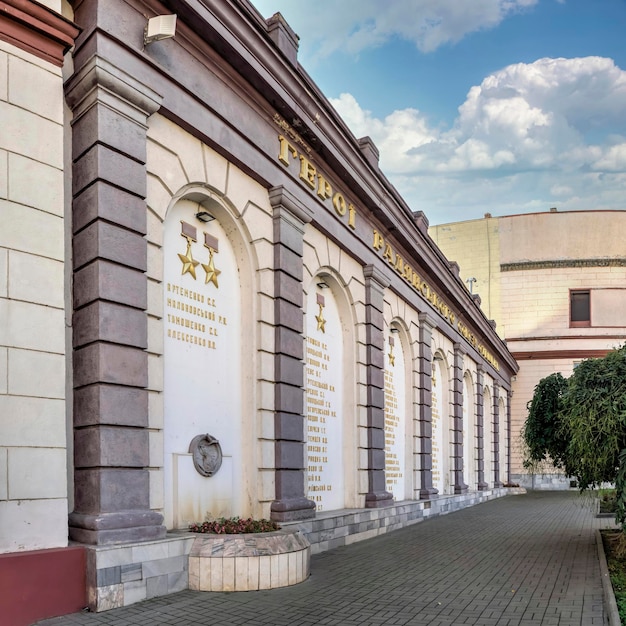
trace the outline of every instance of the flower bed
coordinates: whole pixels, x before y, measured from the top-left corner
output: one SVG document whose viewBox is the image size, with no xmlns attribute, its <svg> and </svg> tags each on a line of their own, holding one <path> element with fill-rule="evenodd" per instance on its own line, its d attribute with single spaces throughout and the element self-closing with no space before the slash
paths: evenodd
<svg viewBox="0 0 626 626">
<path fill-rule="evenodd" d="M 308 579 L 310 567 L 310 544 L 301 532 L 295 529 L 283 529 L 275 531 L 233 534 L 221 533 L 201 533 L 195 538 L 189 557 L 189 588 L 198 591 L 244 591 L 277 588 L 296 584 Z"/>
</svg>

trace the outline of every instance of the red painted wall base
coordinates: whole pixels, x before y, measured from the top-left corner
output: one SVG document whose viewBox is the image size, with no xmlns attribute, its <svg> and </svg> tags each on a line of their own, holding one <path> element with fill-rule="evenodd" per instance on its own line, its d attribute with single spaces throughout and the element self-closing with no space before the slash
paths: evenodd
<svg viewBox="0 0 626 626">
<path fill-rule="evenodd" d="M 0 554 L 0 622 L 5 626 L 28 626 L 39 620 L 79 611 L 86 606 L 86 551 L 81 545 L 64 548 L 5 554 Z"/>
</svg>

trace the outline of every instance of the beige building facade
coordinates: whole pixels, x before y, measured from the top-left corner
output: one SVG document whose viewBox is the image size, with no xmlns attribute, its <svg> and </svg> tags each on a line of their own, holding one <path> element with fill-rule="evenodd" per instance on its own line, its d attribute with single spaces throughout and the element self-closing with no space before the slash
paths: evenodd
<svg viewBox="0 0 626 626">
<path fill-rule="evenodd" d="M 526 405 L 540 379 L 557 371 L 568 377 L 578 362 L 584 359 L 604 356 L 610 349 L 621 346 L 626 339 L 626 255 L 622 234 L 626 226 L 626 212 L 616 211 L 559 212 L 553 209 L 542 213 L 496 217 L 486 215 L 483 219 L 432 226 L 429 233 L 447 257 L 459 263 L 461 276 L 467 287 L 479 299 L 484 313 L 497 324 L 496 329 L 521 367 L 512 384 L 511 417 L 511 480 L 536 488 L 567 488 L 571 482 L 548 465 L 531 473 L 523 467 L 523 452 L 520 435 L 527 413 Z"/>
</svg>

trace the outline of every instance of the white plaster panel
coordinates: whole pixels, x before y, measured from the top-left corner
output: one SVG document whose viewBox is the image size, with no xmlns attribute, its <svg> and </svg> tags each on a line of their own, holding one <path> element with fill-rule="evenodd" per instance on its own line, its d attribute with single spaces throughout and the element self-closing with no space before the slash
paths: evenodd
<svg viewBox="0 0 626 626">
<path fill-rule="evenodd" d="M 369 492 L 369 478 L 367 472 L 359 471 L 358 474 L 358 489 L 361 494 Z"/>
<path fill-rule="evenodd" d="M 161 392 L 149 391 L 148 398 L 149 424 L 150 428 L 163 428 L 163 400 Z"/>
<path fill-rule="evenodd" d="M 33 159 L 51 165 L 60 169 L 63 165 L 63 126 L 19 108 L 0 101 L 0 117 L 3 121 L 3 127 L 12 131 L 0 133 L 0 148 L 16 153 L 20 153 Z"/>
<path fill-rule="evenodd" d="M 259 496 L 259 500 L 267 502 L 272 502 L 275 498 L 275 473 L 272 468 L 270 471 L 264 471 L 260 470 L 258 473 Z M 261 517 L 269 517 L 268 514 L 263 513 Z"/>
<path fill-rule="evenodd" d="M 213 187 L 226 194 L 226 179 L 228 175 L 228 161 L 222 156 L 207 146 L 202 145 L 202 153 L 204 160 L 204 171 L 205 169 L 204 179 Z"/>
<path fill-rule="evenodd" d="M 7 448 L 0 448 L 0 501 L 8 499 L 8 469 L 7 465 L 8 461 L 8 452 Z"/>
<path fill-rule="evenodd" d="M 149 470 L 149 488 L 150 508 L 154 510 L 162 510 L 164 505 L 163 476 L 163 471 L 160 469 Z"/>
<path fill-rule="evenodd" d="M 147 211 L 147 241 L 157 246 L 163 246 L 163 223 L 160 217 L 151 211 Z"/>
<path fill-rule="evenodd" d="M 63 261 L 64 255 L 64 239 L 63 220 L 59 217 L 37 210 L 29 209 L 0 199 L 0 247 L 15 249 Z M 38 236 L 37 233 L 45 233 L 47 236 Z M 1 102 L 0 104 L 0 119 L 2 119 Z M 0 133 L 0 143 L 4 136 Z"/>
<path fill-rule="evenodd" d="M 148 354 L 148 389 L 156 391 L 163 391 L 163 359 L 159 356 Z"/>
<path fill-rule="evenodd" d="M 259 291 L 263 294 L 273 297 L 274 295 L 274 271 L 267 269 L 269 270 L 261 270 L 258 272 L 259 282 Z"/>
<path fill-rule="evenodd" d="M 266 381 L 262 381 L 258 383 L 259 395 L 258 393 L 259 400 L 259 404 L 260 408 L 268 410 L 272 410 L 274 407 L 274 384 Z"/>
<path fill-rule="evenodd" d="M 235 206 L 239 212 L 250 202 L 264 209 L 271 214 L 272 210 L 270 204 L 267 190 L 245 174 L 235 166 L 229 163 L 227 179 L 226 195 Z"/>
<path fill-rule="evenodd" d="M 270 239 L 255 237 L 260 233 L 252 227 L 249 231 L 254 234 L 255 240 L 254 246 L 257 256 L 259 267 L 272 267 L 274 264 L 274 247 Z M 246 223 L 249 228 L 249 224 L 246 221 Z"/>
<path fill-rule="evenodd" d="M 8 56 L 6 52 L 0 50 L 0 100 L 7 101 L 8 97 Z M 3 46 L 7 44 L 3 44 Z"/>
<path fill-rule="evenodd" d="M 149 440 L 149 452 L 150 466 L 155 467 L 163 467 L 163 431 L 150 431 L 148 436 Z"/>
<path fill-rule="evenodd" d="M 270 245 L 274 237 L 273 230 L 273 221 L 272 216 L 254 204 L 248 203 L 245 208 L 243 217 L 247 228 L 251 234 L 254 241 L 261 240 L 265 240 Z M 263 266 L 262 261 L 259 265 Z"/>
<path fill-rule="evenodd" d="M 64 315 L 62 310 L 16 301 L 0 300 L 0 320 L 4 320 L 0 327 L 0 345 L 33 350 L 40 350 L 59 354 L 63 354 L 65 348 Z"/>
<path fill-rule="evenodd" d="M 257 354 L 258 358 L 258 375 L 259 379 L 264 380 L 268 380 L 272 382 L 274 379 L 274 367 L 275 357 L 273 353 L 265 352 L 260 352 Z"/>
<path fill-rule="evenodd" d="M 10 251 L 8 269 L 8 298 L 60 308 L 64 307 L 64 266 L 62 262 L 16 251 Z"/>
<path fill-rule="evenodd" d="M 17 154 L 10 154 L 8 166 L 8 199 L 55 215 L 63 217 L 63 171 L 32 159 L 28 159 Z"/>
<path fill-rule="evenodd" d="M 54 354 L 30 350 L 8 349 L 8 393 L 14 395 L 63 399 L 65 395 L 65 355 Z"/>
<path fill-rule="evenodd" d="M 0 394 L 8 394 L 8 351 L 6 347 L 0 347 Z"/>
<path fill-rule="evenodd" d="M 274 439 L 275 430 L 274 417 L 274 413 L 271 411 L 263 410 L 258 411 L 260 415 L 259 419 L 260 423 L 260 437 L 266 439 Z"/>
<path fill-rule="evenodd" d="M 152 141 L 148 141 L 146 146 L 147 150 L 147 166 L 151 172 L 155 174 L 172 194 L 189 183 L 187 176 L 177 155 Z"/>
<path fill-rule="evenodd" d="M 161 283 L 149 279 L 147 282 L 147 313 L 152 316 L 159 318 L 162 318 L 163 314 L 163 289 Z"/>
<path fill-rule="evenodd" d="M 61 124 L 63 117 L 63 94 L 61 77 L 58 72 L 54 73 L 43 69 L 39 66 L 14 56 L 9 58 L 8 69 L 8 99 L 11 103 L 45 118 Z"/>
<path fill-rule="evenodd" d="M 259 294 L 259 319 L 269 324 L 274 324 L 275 308 L 275 300 L 267 295 L 265 294 Z"/>
<path fill-rule="evenodd" d="M 53 548 L 67 546 L 67 513 L 67 500 L 63 498 L 49 500 L 28 500 L 0 502 L 0 518 L 3 522 L 3 529 L 10 529 L 9 532 L 0 534 L 0 553 Z"/>
<path fill-rule="evenodd" d="M 270 352 L 274 350 L 275 344 L 275 331 L 274 327 L 264 323 L 259 322 L 260 338 L 259 349 L 263 351 Z"/>
<path fill-rule="evenodd" d="M 171 200 L 172 195 L 161 180 L 148 169 L 147 182 L 147 191 L 146 204 L 159 219 L 164 220 L 168 208 Z"/>
<path fill-rule="evenodd" d="M 42 59 L 40 59 L 32 54 L 3 41 L 0 41 L 0 49 L 8 54 L 9 57 L 18 57 L 39 66 L 44 70 L 61 74 L 61 69 L 56 67 L 51 63 Z M 45 5 L 54 0 L 48 0 L 48 3 L 44 2 Z"/>
<path fill-rule="evenodd" d="M 0 150 L 0 198 L 6 199 L 8 195 L 8 155 L 6 151 Z"/>
<path fill-rule="evenodd" d="M 261 468 L 273 468 L 275 464 L 275 445 L 273 441 L 262 440 L 259 441 L 259 445 L 261 460 Z"/>
<path fill-rule="evenodd" d="M 147 276 L 152 279 L 159 280 L 163 277 L 163 259 L 162 248 L 149 242 L 148 241 L 147 250 Z"/>
<path fill-rule="evenodd" d="M 66 453 L 65 449 L 57 448 L 22 448 L 10 448 L 8 452 L 8 476 L 9 498 L 13 500 L 20 500 L 54 498 L 67 498 Z"/>
<path fill-rule="evenodd" d="M 163 326 L 161 320 L 151 316 L 149 316 L 147 321 L 148 329 L 148 352 L 160 355 L 163 353 Z"/>
<path fill-rule="evenodd" d="M 194 182 L 206 182 L 202 146 L 201 142 L 161 115 L 153 115 L 149 122 L 148 137 L 161 145 L 165 146 L 180 158 L 182 167 L 188 180 Z M 223 183 L 224 177 L 222 173 L 222 186 L 217 188 L 223 191 Z M 225 161 L 222 166 L 222 170 L 225 170 Z"/>
<path fill-rule="evenodd" d="M 65 402 L 61 400 L 7 396 L 0 395 L 0 441 L 7 446 L 33 446 L 64 447 L 66 443 Z"/>
</svg>

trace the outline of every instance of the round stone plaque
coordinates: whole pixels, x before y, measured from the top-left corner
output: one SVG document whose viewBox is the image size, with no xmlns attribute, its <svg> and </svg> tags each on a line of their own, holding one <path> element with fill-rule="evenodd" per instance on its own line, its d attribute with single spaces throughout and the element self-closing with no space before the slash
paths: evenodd
<svg viewBox="0 0 626 626">
<path fill-rule="evenodd" d="M 203 476 L 210 477 L 217 473 L 221 466 L 222 462 L 222 451 L 218 440 L 214 437 L 208 434 L 203 434 L 194 437 L 189 446 L 189 451 L 192 455 L 194 466 L 197 472 Z"/>
</svg>

